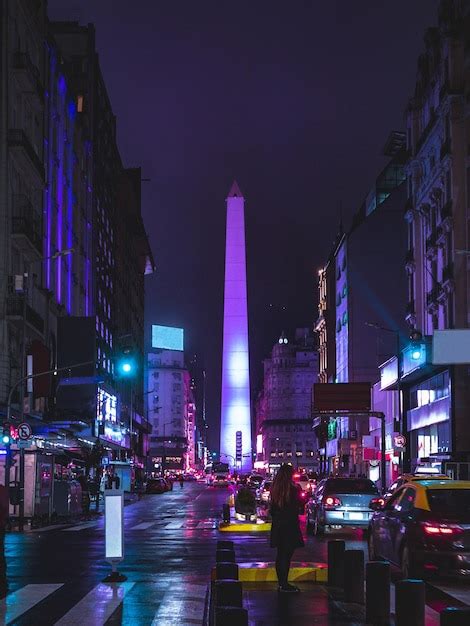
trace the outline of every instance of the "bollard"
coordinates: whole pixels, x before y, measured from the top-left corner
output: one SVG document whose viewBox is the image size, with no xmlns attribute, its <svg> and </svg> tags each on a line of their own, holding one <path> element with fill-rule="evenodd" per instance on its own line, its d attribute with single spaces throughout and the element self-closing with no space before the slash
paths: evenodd
<svg viewBox="0 0 470 626">
<path fill-rule="evenodd" d="M 344 601 L 353 603 L 364 604 L 364 554 L 363 550 L 345 550 L 344 555 Z"/>
<path fill-rule="evenodd" d="M 459 608 L 449 607 L 440 612 L 440 626 L 468 626 L 470 623 L 470 607 Z"/>
<path fill-rule="evenodd" d="M 395 586 L 395 622 L 396 626 L 425 626 L 425 585 L 422 580 L 406 579 L 397 582 Z"/>
<path fill-rule="evenodd" d="M 248 626 L 248 614 L 247 610 L 242 608 L 236 607 L 217 607 L 215 613 L 215 626 Z"/>
<path fill-rule="evenodd" d="M 217 549 L 221 549 L 234 550 L 234 542 L 229 540 L 218 540 L 217 543 Z"/>
<path fill-rule="evenodd" d="M 216 561 L 217 563 L 222 562 L 226 562 L 235 563 L 235 554 L 233 550 L 217 549 L 216 552 Z"/>
<path fill-rule="evenodd" d="M 390 564 L 378 561 L 371 561 L 366 564 L 366 622 L 376 625 L 385 625 L 390 623 L 390 589 L 391 581 Z"/>
<path fill-rule="evenodd" d="M 345 541 L 341 540 L 332 540 L 328 542 L 328 586 L 342 588 L 344 584 L 344 563 Z"/>
<path fill-rule="evenodd" d="M 243 603 L 242 594 L 242 583 L 234 580 L 217 580 L 214 584 L 214 607 L 235 607 L 242 608 Z"/>
<path fill-rule="evenodd" d="M 225 523 L 229 524 L 231 520 L 230 513 L 230 505 L 227 503 L 225 503 L 224 505 L 223 503 L 222 514 L 223 519 L 224 523 Z"/>
<path fill-rule="evenodd" d="M 226 562 L 218 562 L 216 565 L 216 580 L 224 580 L 222 579 L 231 580 L 239 580 L 239 568 L 236 563 Z"/>
</svg>

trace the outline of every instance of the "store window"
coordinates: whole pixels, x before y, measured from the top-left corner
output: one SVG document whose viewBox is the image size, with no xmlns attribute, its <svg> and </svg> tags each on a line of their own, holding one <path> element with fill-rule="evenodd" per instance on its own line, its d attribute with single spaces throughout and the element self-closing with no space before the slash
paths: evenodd
<svg viewBox="0 0 470 626">
<path fill-rule="evenodd" d="M 427 405 L 442 398 L 449 396 L 449 373 L 446 371 L 431 378 L 411 388 L 410 395 L 410 408 L 412 409 Z"/>
</svg>

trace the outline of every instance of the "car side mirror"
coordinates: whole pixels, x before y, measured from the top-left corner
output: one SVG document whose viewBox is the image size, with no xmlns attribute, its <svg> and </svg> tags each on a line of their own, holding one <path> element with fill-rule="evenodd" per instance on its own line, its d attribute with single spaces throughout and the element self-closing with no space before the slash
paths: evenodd
<svg viewBox="0 0 470 626">
<path fill-rule="evenodd" d="M 370 501 L 369 506 L 370 509 L 376 511 L 383 509 L 385 502 L 383 498 L 375 498 Z"/>
</svg>

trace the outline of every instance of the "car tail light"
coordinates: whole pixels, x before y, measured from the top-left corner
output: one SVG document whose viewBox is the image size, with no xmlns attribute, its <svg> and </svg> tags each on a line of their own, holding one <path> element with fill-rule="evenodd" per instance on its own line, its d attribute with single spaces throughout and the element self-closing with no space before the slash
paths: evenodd
<svg viewBox="0 0 470 626">
<path fill-rule="evenodd" d="M 464 531 L 460 526 L 452 524 L 443 524 L 436 522 L 423 522 L 422 525 L 424 531 L 426 535 L 431 536 L 449 536 L 462 533 Z"/>
<path fill-rule="evenodd" d="M 334 508 L 340 506 L 342 504 L 340 499 L 334 496 L 326 496 L 328 497 L 324 498 L 323 503 L 325 508 Z"/>
<path fill-rule="evenodd" d="M 373 498 L 370 502 L 369 506 L 373 505 L 377 505 L 379 507 L 383 507 L 385 503 L 385 502 L 384 498 Z"/>
<path fill-rule="evenodd" d="M 305 498 L 307 494 L 305 493 L 307 492 L 302 491 L 300 495 L 301 495 L 302 498 Z"/>
</svg>

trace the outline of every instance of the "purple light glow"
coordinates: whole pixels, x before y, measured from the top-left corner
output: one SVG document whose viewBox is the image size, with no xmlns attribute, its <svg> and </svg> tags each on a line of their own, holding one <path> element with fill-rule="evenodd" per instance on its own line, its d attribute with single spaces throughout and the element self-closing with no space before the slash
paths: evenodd
<svg viewBox="0 0 470 626">
<path fill-rule="evenodd" d="M 248 331 L 245 242 L 244 200 L 235 182 L 227 199 L 226 248 L 225 269 L 224 318 L 222 373 L 221 434 L 220 445 L 221 460 L 235 466 L 237 450 L 237 430 L 242 432 L 242 450 L 241 467 L 242 471 L 250 471 L 252 466 L 250 396 Z"/>
<path fill-rule="evenodd" d="M 69 104 L 68 108 L 69 114 L 69 125 L 68 130 L 70 138 L 67 145 L 67 178 L 68 182 L 67 197 L 67 219 L 68 223 L 67 236 L 67 248 L 70 249 L 73 247 L 73 168 L 74 164 L 73 151 L 74 121 L 75 117 L 74 110 L 72 112 Z M 72 279 L 73 257 L 70 253 L 67 258 L 67 310 L 70 315 L 72 312 Z"/>
</svg>

